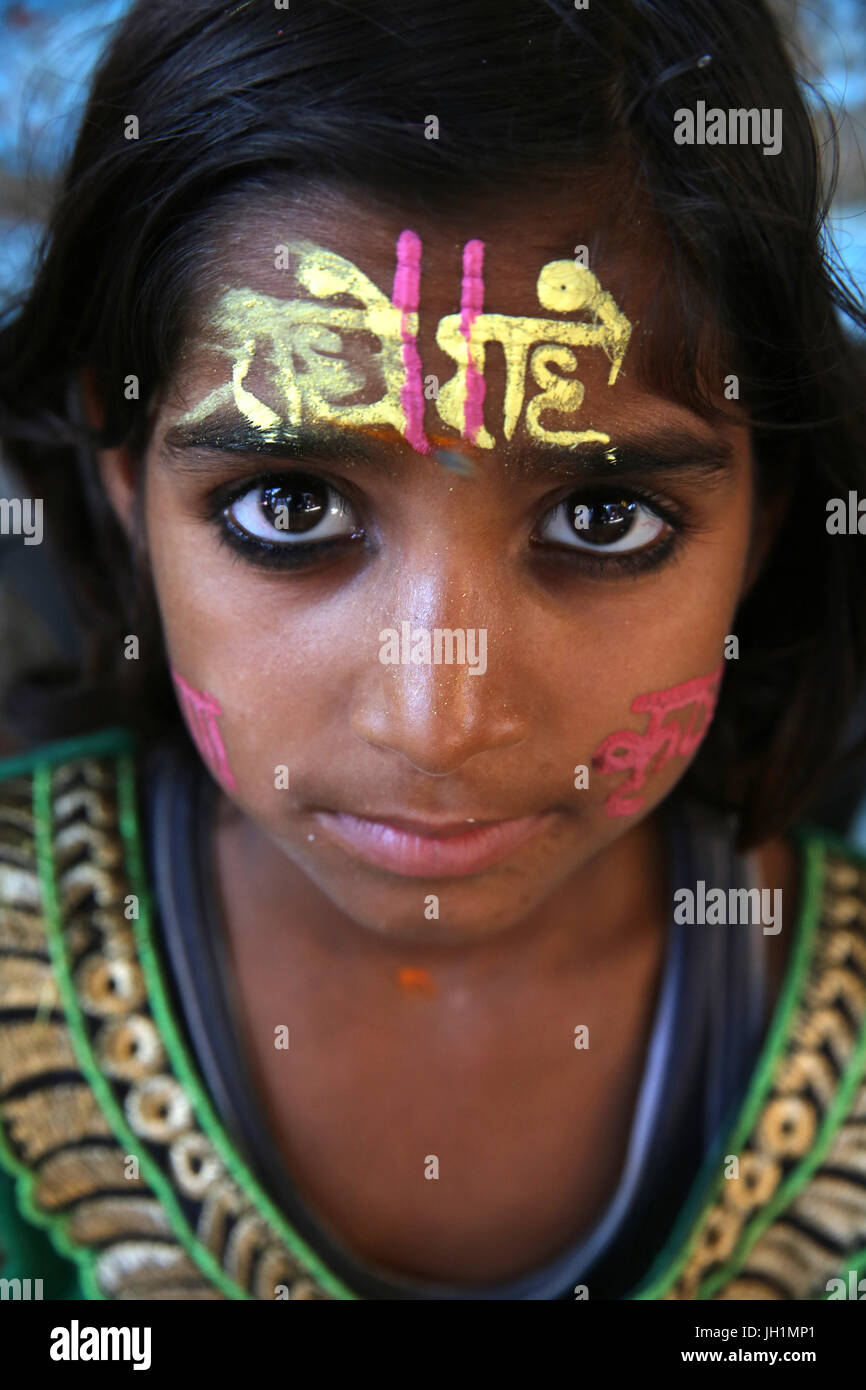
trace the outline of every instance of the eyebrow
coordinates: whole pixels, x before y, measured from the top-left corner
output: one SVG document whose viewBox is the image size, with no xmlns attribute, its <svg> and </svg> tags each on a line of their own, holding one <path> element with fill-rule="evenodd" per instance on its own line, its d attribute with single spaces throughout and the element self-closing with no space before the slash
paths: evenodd
<svg viewBox="0 0 866 1390">
<path fill-rule="evenodd" d="M 214 412 L 201 423 L 193 426 L 175 425 L 167 431 L 163 439 L 161 449 L 169 458 L 194 471 L 207 470 L 215 465 L 189 456 L 200 452 L 247 456 L 257 454 L 288 461 L 304 460 L 322 462 L 338 457 L 375 466 L 376 456 L 373 446 L 357 430 L 324 426 L 315 428 L 284 426 L 263 432 L 233 412 Z"/>
<path fill-rule="evenodd" d="M 391 474 L 398 462 L 392 446 L 405 443 L 400 435 L 382 432 L 381 440 L 358 428 L 328 426 L 282 426 L 264 432 L 232 412 L 215 412 L 196 425 L 175 425 L 166 432 L 160 449 L 169 464 L 183 472 L 200 473 L 226 471 L 226 456 L 237 455 L 239 467 L 254 455 L 285 463 L 345 463 Z M 734 447 L 730 441 L 690 430 L 679 423 L 667 427 L 656 423 L 624 430 L 608 444 L 591 442 L 573 448 L 542 441 L 503 447 L 503 464 L 513 482 L 560 474 L 567 476 L 600 475 L 612 481 L 625 474 L 670 474 L 718 482 L 732 475 Z M 460 452 L 461 437 L 441 441 L 441 447 L 451 453 Z"/>
</svg>

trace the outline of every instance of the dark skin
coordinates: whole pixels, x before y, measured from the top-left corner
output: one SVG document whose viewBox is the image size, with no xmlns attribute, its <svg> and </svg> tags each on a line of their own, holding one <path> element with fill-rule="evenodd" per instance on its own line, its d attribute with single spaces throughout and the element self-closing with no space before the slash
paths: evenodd
<svg viewBox="0 0 866 1390">
<path fill-rule="evenodd" d="M 445 427 L 427 404 L 426 432 L 472 463 L 468 478 L 416 453 L 395 430 L 358 429 L 375 455 L 376 468 L 334 454 L 321 471 L 352 503 L 372 544 L 347 543 L 304 570 L 263 569 L 221 544 L 206 498 L 216 485 L 261 475 L 261 459 L 198 449 L 180 458 L 165 446 L 165 434 L 226 377 L 226 361 L 208 346 L 208 298 L 195 306 L 179 373 L 159 399 L 147 458 L 142 521 L 171 664 L 194 688 L 215 693 L 235 787 L 221 792 L 213 847 L 235 987 L 239 1037 L 279 1151 L 302 1194 L 339 1237 L 361 1256 L 413 1276 L 480 1283 L 511 1277 L 552 1256 L 592 1224 L 619 1181 L 658 994 L 672 893 L 656 811 L 689 765 L 676 757 L 651 776 L 639 811 L 619 818 L 605 812 L 617 779 L 592 773 L 588 790 L 574 790 L 572 773 L 612 731 L 645 727 L 629 708 L 638 693 L 666 689 L 717 668 L 740 601 L 757 576 L 781 517 L 756 503 L 748 416 L 737 407 L 714 426 L 643 386 L 639 366 L 652 341 L 642 326 L 655 266 L 631 248 L 592 268 L 635 327 L 622 373 L 611 387 L 604 353 L 588 349 L 579 360 L 585 403 L 563 427 L 605 431 L 618 448 L 642 439 L 728 446 L 725 470 L 655 469 L 652 486 L 690 518 L 667 560 L 643 569 L 589 568 L 570 546 L 552 542 L 546 516 L 577 489 L 610 484 L 610 475 L 564 479 L 560 463 L 525 473 L 518 460 L 537 450 L 522 423 L 511 443 L 485 450 Z M 472 237 L 486 241 L 485 300 L 493 312 L 538 315 L 535 280 L 542 266 L 589 242 L 594 207 L 567 208 L 548 193 L 543 215 L 523 202 L 467 207 L 440 221 L 325 191 L 253 213 L 225 236 L 219 265 L 224 285 L 290 298 L 291 282 L 273 268 L 273 248 L 291 233 L 338 252 L 390 294 L 396 237 L 411 226 L 425 246 L 418 346 L 425 369 L 446 381 L 454 369 L 434 340 L 437 321 L 459 307 L 460 247 Z M 468 876 L 409 877 L 362 861 L 321 831 L 319 808 L 361 815 L 503 820 L 550 812 L 545 828 L 501 862 Z M 382 666 L 377 659 L 379 630 L 405 619 L 416 625 L 487 628 L 490 666 L 480 678 L 457 666 Z M 135 526 L 136 471 L 123 449 L 102 455 L 103 482 L 124 525 Z M 786 925 L 793 924 L 796 886 L 791 850 L 774 841 L 759 850 L 764 886 L 783 888 Z M 493 352 L 486 366 L 485 422 L 501 421 L 504 366 Z M 766 937 L 775 999 L 792 933 Z M 245 383 L 271 406 L 279 405 L 267 372 L 254 366 Z M 615 476 L 623 495 L 646 482 L 632 466 Z M 275 764 L 291 767 L 290 789 L 274 789 Z M 290 1027 L 290 1050 L 273 1047 L 278 1025 Z M 574 1048 L 577 1026 L 589 1027 L 589 1048 Z M 438 897 L 439 918 L 424 916 L 428 894 Z M 424 1178 L 431 1154 L 439 1160 L 439 1180 Z M 652 547 L 668 535 L 657 515 Z M 273 472 L 299 467 L 267 460 Z"/>
</svg>

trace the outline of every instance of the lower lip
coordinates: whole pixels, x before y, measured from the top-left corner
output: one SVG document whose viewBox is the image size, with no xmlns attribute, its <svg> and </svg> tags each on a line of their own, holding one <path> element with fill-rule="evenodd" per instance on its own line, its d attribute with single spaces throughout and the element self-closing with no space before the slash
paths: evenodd
<svg viewBox="0 0 866 1390">
<path fill-rule="evenodd" d="M 408 877 L 453 877 L 470 875 L 497 864 L 553 823 L 555 812 L 479 826 L 455 835 L 436 837 L 408 832 L 386 823 L 359 818 L 345 813 L 317 812 L 316 819 L 329 834 L 353 855 L 376 867 Z"/>
</svg>

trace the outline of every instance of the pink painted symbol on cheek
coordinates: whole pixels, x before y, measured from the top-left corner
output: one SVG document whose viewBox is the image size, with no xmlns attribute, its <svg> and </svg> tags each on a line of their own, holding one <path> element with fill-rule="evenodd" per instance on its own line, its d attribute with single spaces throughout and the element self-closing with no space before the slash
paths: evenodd
<svg viewBox="0 0 866 1390">
<path fill-rule="evenodd" d="M 232 791 L 236 791 L 236 782 L 229 765 L 227 755 L 216 720 L 223 714 L 217 698 L 207 692 L 196 690 L 172 669 L 171 675 L 184 717 L 191 736 L 203 759 L 221 785 Z"/>
<path fill-rule="evenodd" d="M 422 383 L 422 366 L 416 339 L 408 324 L 406 315 L 418 313 L 420 298 L 420 269 L 422 245 L 420 238 L 411 229 L 404 229 L 397 241 L 397 262 L 392 297 L 393 306 L 401 311 L 401 326 L 402 354 L 406 377 L 400 396 L 405 418 L 405 438 L 419 454 L 430 454 L 431 447 L 423 432 L 424 402 Z"/>
<path fill-rule="evenodd" d="M 477 370 L 471 357 L 472 325 L 483 310 L 484 298 L 483 264 L 484 242 L 475 238 L 465 244 L 463 254 L 463 275 L 461 289 L 461 303 L 460 332 L 467 344 L 466 393 L 464 407 L 464 433 L 473 443 L 483 427 L 483 403 L 486 389 L 483 374 Z"/>
<path fill-rule="evenodd" d="M 630 708 L 633 713 L 649 713 L 649 724 L 644 733 L 624 730 L 611 734 L 600 743 L 593 756 L 593 766 L 599 773 L 608 774 L 631 769 L 631 776 L 608 796 L 605 805 L 607 815 L 611 817 L 630 815 L 642 809 L 644 802 L 643 796 L 633 797 L 633 793 L 645 785 L 648 775 L 658 771 L 674 756 L 688 757 L 696 751 L 709 728 L 717 701 L 724 663 L 716 671 L 662 691 L 650 692 L 636 697 Z M 693 711 L 684 725 L 662 723 L 667 714 L 693 706 Z"/>
</svg>

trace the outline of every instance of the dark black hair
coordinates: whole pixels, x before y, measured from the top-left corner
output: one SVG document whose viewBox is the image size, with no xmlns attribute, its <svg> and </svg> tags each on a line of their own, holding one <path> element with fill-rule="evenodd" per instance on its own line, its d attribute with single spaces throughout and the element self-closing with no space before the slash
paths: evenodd
<svg viewBox="0 0 866 1390">
<path fill-rule="evenodd" d="M 829 257 L 820 237 L 835 177 L 833 141 L 823 150 L 765 0 L 595 0 L 582 11 L 566 0 L 295 0 L 284 10 L 268 0 L 139 0 L 116 30 L 95 75 L 78 137 L 50 216 L 32 288 L 7 306 L 0 328 L 0 440 L 31 495 L 45 499 L 49 533 L 74 592 L 87 644 L 81 667 L 63 678 L 13 691 L 6 717 L 29 737 L 64 734 L 104 722 L 126 722 L 150 739 L 176 720 L 147 569 L 116 523 L 96 478 L 95 449 L 123 444 L 139 459 L 147 446 L 154 402 L 173 372 L 192 295 L 200 290 L 220 228 L 260 199 L 317 178 L 434 211 L 448 193 L 525 196 L 530 174 L 555 170 L 572 181 L 578 207 L 583 176 L 608 171 L 621 211 L 648 206 L 665 239 L 652 369 L 659 388 L 708 412 L 709 385 L 735 373 L 753 420 L 759 487 L 790 492 L 788 515 L 766 567 L 736 618 L 741 658 L 728 664 L 717 717 L 689 778 L 702 797 L 740 811 L 741 843 L 760 842 L 792 821 L 840 750 L 843 731 L 866 674 L 866 549 L 858 537 L 829 536 L 825 524 L 827 499 L 866 488 L 864 371 L 839 314 L 866 328 L 863 307 Z M 759 145 L 679 145 L 674 142 L 675 112 L 702 102 L 723 108 L 782 110 L 783 151 L 767 156 Z M 85 426 L 79 381 L 89 368 L 105 405 L 101 431 Z M 140 635 L 142 660 L 123 660 L 123 635 Z M 424 138 L 427 115 L 438 117 L 439 139 Z M 138 377 L 141 399 L 127 400 L 128 376 Z M 138 120 L 138 138 L 128 139 L 130 115 Z"/>
</svg>

